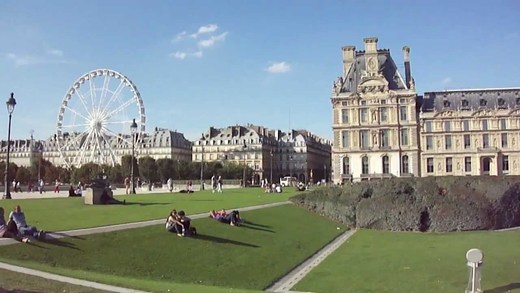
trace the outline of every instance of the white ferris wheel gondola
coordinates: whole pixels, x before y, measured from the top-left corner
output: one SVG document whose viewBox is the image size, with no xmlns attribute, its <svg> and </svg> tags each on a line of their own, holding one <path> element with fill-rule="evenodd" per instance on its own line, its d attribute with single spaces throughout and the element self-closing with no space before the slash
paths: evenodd
<svg viewBox="0 0 520 293">
<path fill-rule="evenodd" d="M 60 107 L 57 120 L 57 146 L 65 165 L 78 167 L 89 162 L 100 164 L 114 165 L 119 163 L 118 150 L 132 148 L 132 137 L 130 133 L 130 125 L 135 117 L 138 128 L 135 140 L 139 143 L 141 135 L 145 132 L 145 108 L 139 92 L 134 83 L 121 73 L 108 69 L 98 69 L 89 72 L 77 79 L 67 91 Z M 140 144 L 136 143 L 134 147 L 139 148 Z"/>
</svg>

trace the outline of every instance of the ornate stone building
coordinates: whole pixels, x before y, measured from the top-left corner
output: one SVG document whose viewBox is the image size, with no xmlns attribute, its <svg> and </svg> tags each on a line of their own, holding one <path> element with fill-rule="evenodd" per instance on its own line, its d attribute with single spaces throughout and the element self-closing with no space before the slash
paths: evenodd
<svg viewBox="0 0 520 293">
<path fill-rule="evenodd" d="M 170 158 L 180 161 L 191 161 L 191 153 L 192 143 L 184 137 L 182 133 L 165 129 L 156 128 L 152 133 L 144 133 L 135 145 L 135 155 L 137 158 L 145 156 L 150 156 L 155 159 Z M 53 136 L 45 141 L 27 140 L 15 140 L 11 141 L 10 156 L 10 161 L 20 166 L 30 166 L 32 160 L 36 157 L 42 156 L 46 160 L 57 166 L 67 167 L 64 159 L 71 161 L 73 157 L 81 155 L 81 150 L 71 147 L 62 154 L 59 150 L 57 143 L 56 136 Z M 114 153 L 116 162 L 120 165 L 122 156 L 132 154 L 132 148 L 130 135 L 126 134 L 121 134 L 117 137 L 110 137 L 107 141 L 110 146 L 109 150 Z M 0 160 L 5 160 L 7 148 L 7 141 L 1 141 Z M 73 140 L 73 136 L 66 136 L 65 139 Z"/>
<path fill-rule="evenodd" d="M 411 76 L 408 47 L 403 47 L 405 71 L 405 80 L 400 74 L 389 50 L 377 48 L 378 38 L 364 38 L 364 51 L 356 51 L 354 46 L 343 47 L 343 74 L 334 83 L 331 101 L 333 106 L 333 133 L 334 141 L 332 151 L 333 179 L 335 183 L 401 176 L 419 176 L 419 148 L 417 132 L 417 97 L 414 82 Z"/>
<path fill-rule="evenodd" d="M 246 164 L 254 170 L 253 178 L 248 179 L 257 184 L 264 178 L 277 182 L 280 177 L 287 176 L 293 176 L 304 182 L 323 178 L 323 168 L 330 168 L 330 142 L 308 132 L 304 130 L 293 130 L 288 133 L 250 124 L 245 126 L 236 125 L 223 128 L 210 127 L 209 131 L 203 134 L 203 138 L 194 142 L 192 160 L 198 162 L 232 161 L 238 164 Z"/>
<path fill-rule="evenodd" d="M 422 176 L 471 175 L 501 175 L 505 174 L 520 175 L 520 150 L 519 146 L 520 138 L 520 87 L 510 89 L 479 89 L 432 92 L 425 93 L 420 115 L 420 131 L 422 150 Z"/>
</svg>

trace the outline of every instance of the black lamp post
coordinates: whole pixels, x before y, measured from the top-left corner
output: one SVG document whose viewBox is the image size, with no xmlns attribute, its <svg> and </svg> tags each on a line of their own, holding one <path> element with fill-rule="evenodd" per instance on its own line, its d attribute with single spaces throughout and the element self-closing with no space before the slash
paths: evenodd
<svg viewBox="0 0 520 293">
<path fill-rule="evenodd" d="M 131 170 L 131 194 L 136 194 L 135 186 L 134 173 L 135 149 L 135 136 L 138 127 L 134 118 L 133 121 L 130 127 L 132 139 L 132 151 Z"/>
<path fill-rule="evenodd" d="M 204 171 L 204 145 L 205 139 L 204 134 L 202 134 L 200 142 L 201 142 L 201 161 L 200 178 L 200 190 L 203 191 L 204 189 L 203 175 Z"/>
<path fill-rule="evenodd" d="M 11 122 L 12 114 L 14 110 L 16 103 L 16 101 L 14 97 L 14 93 L 11 93 L 11 94 L 10 98 L 6 101 L 7 110 L 9 114 L 8 127 L 7 153 L 4 179 L 5 183 L 5 193 L 4 198 L 7 199 L 11 199 L 10 187 L 9 176 L 8 170 L 9 170 L 10 148 L 10 140 Z"/>
<path fill-rule="evenodd" d="M 246 187 L 246 166 L 247 168 L 246 159 L 246 152 L 247 146 L 245 140 L 243 146 L 243 156 L 244 164 L 243 173 L 243 177 L 242 181 L 243 183 L 243 187 Z"/>
<path fill-rule="evenodd" d="M 270 154 L 270 184 L 274 183 L 273 182 L 273 152 L 271 149 Z"/>
<path fill-rule="evenodd" d="M 289 165 L 290 173 L 290 177 L 292 177 L 292 167 L 293 157 L 294 156 L 290 155 Z"/>
</svg>

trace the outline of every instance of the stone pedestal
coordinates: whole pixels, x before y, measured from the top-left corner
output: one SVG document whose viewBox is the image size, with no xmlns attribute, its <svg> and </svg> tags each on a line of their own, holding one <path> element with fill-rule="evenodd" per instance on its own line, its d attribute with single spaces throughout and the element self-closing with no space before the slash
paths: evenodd
<svg viewBox="0 0 520 293">
<path fill-rule="evenodd" d="M 101 199 L 103 193 L 105 189 L 103 188 L 99 188 L 94 187 L 90 188 L 87 188 L 84 193 L 84 203 L 90 205 L 98 204 L 102 204 Z"/>
</svg>

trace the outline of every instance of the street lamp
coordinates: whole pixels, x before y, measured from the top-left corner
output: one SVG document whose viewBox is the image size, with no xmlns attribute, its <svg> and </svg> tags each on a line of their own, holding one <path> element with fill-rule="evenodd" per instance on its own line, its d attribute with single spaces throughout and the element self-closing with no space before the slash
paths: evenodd
<svg viewBox="0 0 520 293">
<path fill-rule="evenodd" d="M 246 187 L 246 165 L 247 167 L 246 160 L 246 150 L 247 146 L 245 141 L 244 139 L 243 150 L 243 158 L 244 162 L 243 173 L 243 177 L 242 181 L 243 183 L 243 187 Z"/>
<path fill-rule="evenodd" d="M 270 154 L 270 184 L 274 183 L 273 182 L 273 171 L 272 173 L 273 169 L 273 152 L 271 149 Z"/>
<path fill-rule="evenodd" d="M 291 178 L 292 176 L 292 165 L 293 157 L 291 154 L 289 158 L 290 159 L 289 162 L 290 176 Z"/>
<path fill-rule="evenodd" d="M 201 139 L 201 161 L 200 178 L 200 190 L 203 191 L 204 189 L 203 177 L 204 167 L 204 143 L 203 143 L 205 140 L 204 134 L 202 134 Z"/>
<path fill-rule="evenodd" d="M 16 103 L 16 101 L 14 97 L 14 93 L 11 93 L 11 94 L 10 98 L 6 101 L 7 110 L 9 114 L 8 127 L 7 151 L 7 155 L 6 162 L 4 179 L 5 183 L 5 193 L 4 198 L 7 199 L 11 199 L 10 187 L 9 182 L 9 176 L 8 172 L 9 168 L 10 148 L 10 140 L 11 122 L 12 114 L 14 110 Z"/>
<path fill-rule="evenodd" d="M 135 153 L 134 154 L 135 148 L 135 134 L 137 133 L 137 129 L 138 127 L 134 118 L 133 121 L 130 127 L 132 139 L 132 151 L 131 170 L 131 194 L 136 194 L 135 187 L 134 173 L 134 169 Z"/>
</svg>

